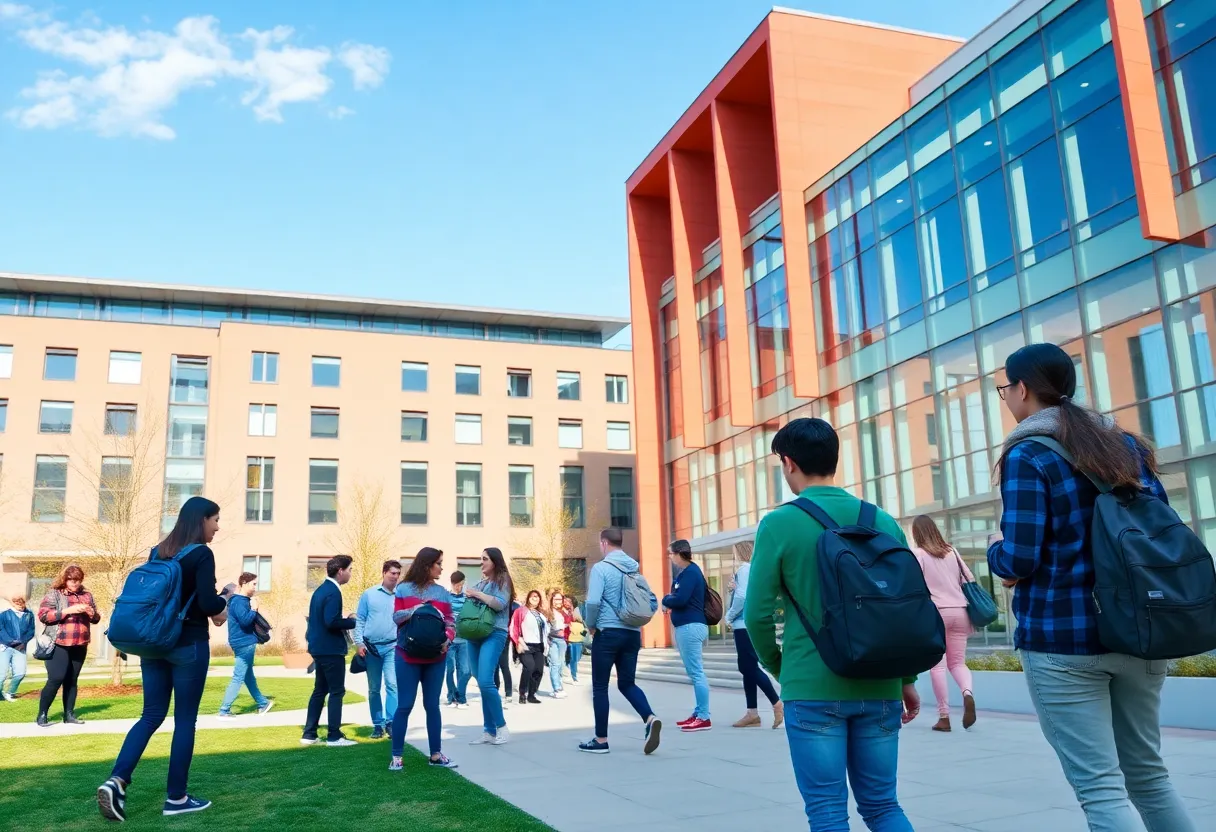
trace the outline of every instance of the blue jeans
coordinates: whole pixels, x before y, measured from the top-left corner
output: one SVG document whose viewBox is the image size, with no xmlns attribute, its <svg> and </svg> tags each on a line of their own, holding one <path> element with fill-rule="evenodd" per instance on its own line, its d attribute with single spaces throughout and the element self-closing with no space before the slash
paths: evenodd
<svg viewBox="0 0 1216 832">
<path fill-rule="evenodd" d="M 400 700 L 392 721 L 391 742 L 393 756 L 402 756 L 409 717 L 416 702 L 418 687 L 422 689 L 430 756 L 435 757 L 441 753 L 442 716 L 440 710 L 440 700 L 444 679 L 445 661 L 423 664 L 407 663 L 400 655 L 395 655 L 396 677 L 399 683 Z"/>
<path fill-rule="evenodd" d="M 562 639 L 551 639 L 547 657 L 551 686 L 554 693 L 563 690 L 562 675 L 562 670 L 565 664 L 566 646 L 566 641 Z"/>
<path fill-rule="evenodd" d="M 492 634 L 480 641 L 469 641 L 471 669 L 479 687 L 483 716 L 483 730 L 492 736 L 496 735 L 498 728 L 506 726 L 501 697 L 494 683 L 494 675 L 505 649 L 507 634 L 505 630 L 495 629 Z"/>
<path fill-rule="evenodd" d="M 208 641 L 181 643 L 163 659 L 142 659 L 141 666 L 144 705 L 141 717 L 127 734 L 111 774 L 129 784 L 150 739 L 166 718 L 171 698 L 174 706 L 174 726 L 168 770 L 167 795 L 170 800 L 186 797 L 189 771 L 194 751 L 196 722 L 210 659 Z"/>
<path fill-rule="evenodd" d="M 609 710 L 608 687 L 612 670 L 616 668 L 618 689 L 642 719 L 648 721 L 653 712 L 643 691 L 636 684 L 635 678 L 638 655 L 641 648 L 641 634 L 637 631 L 620 628 L 600 630 L 595 637 L 592 646 L 592 674 L 593 704 L 596 738 L 607 739 Z"/>
<path fill-rule="evenodd" d="M 708 636 L 708 625 L 695 623 L 682 625 L 674 628 L 676 642 L 686 673 L 694 688 L 695 702 L 694 717 L 710 720 L 710 690 L 707 676 L 703 666 L 703 649 Z"/>
<path fill-rule="evenodd" d="M 445 660 L 447 693 L 447 703 L 467 704 L 467 688 L 471 674 L 470 667 L 470 644 L 466 641 L 454 641 L 450 646 Z"/>
<path fill-rule="evenodd" d="M 815 832 L 849 832 L 847 783 L 851 784 L 861 818 L 872 832 L 914 832 L 897 799 L 898 740 L 903 708 L 898 700 L 830 701 L 786 701 L 786 727 L 794 773 L 803 798 L 810 827 Z"/>
<path fill-rule="evenodd" d="M 1044 736 L 1055 751 L 1092 829 L 1098 832 L 1123 832 L 1140 828 L 1133 811 L 1135 807 L 1149 832 L 1193 832 L 1197 828 L 1172 784 L 1160 753 L 1160 700 L 1167 669 L 1167 661 L 1148 661 L 1121 654 L 1080 656 L 1024 651 L 1020 651 L 1026 679 Z"/>
<path fill-rule="evenodd" d="M 570 653 L 570 671 L 572 679 L 577 683 L 578 677 L 578 667 L 580 662 L 584 647 L 583 643 L 573 643 L 569 645 Z"/>
<path fill-rule="evenodd" d="M 398 677 L 395 657 L 395 642 L 377 645 L 367 644 L 366 667 L 367 679 L 369 687 L 369 704 L 372 726 L 388 725 L 393 720 L 398 708 Z M 382 680 L 384 691 L 383 702 L 381 695 L 381 684 Z"/>
<path fill-rule="evenodd" d="M 8 692 L 12 695 L 16 695 L 19 686 L 26 674 L 28 657 L 24 649 L 5 646 L 0 646 L 0 692 L 4 687 L 4 680 L 11 671 L 12 677 Z"/>
<path fill-rule="evenodd" d="M 234 649 L 234 661 L 232 678 L 227 688 L 219 710 L 222 715 L 230 713 L 232 705 L 238 696 L 242 685 L 246 686 L 259 709 L 265 706 L 270 702 L 262 693 L 258 687 L 254 673 L 256 644 Z"/>
</svg>

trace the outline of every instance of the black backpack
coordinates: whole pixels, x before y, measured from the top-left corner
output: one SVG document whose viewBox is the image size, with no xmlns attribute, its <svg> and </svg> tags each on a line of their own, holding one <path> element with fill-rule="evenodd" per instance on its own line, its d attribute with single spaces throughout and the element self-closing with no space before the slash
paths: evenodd
<svg viewBox="0 0 1216 832">
<path fill-rule="evenodd" d="M 1095 571 L 1094 604 L 1101 644 L 1110 651 L 1149 660 L 1166 660 L 1192 656 L 1216 649 L 1216 565 L 1202 541 L 1166 502 L 1134 488 L 1115 489 L 1078 468 L 1073 456 L 1052 438 L 1037 436 L 1026 439 L 1055 451 L 1098 489 L 1090 529 L 1090 545 Z"/>
<path fill-rule="evenodd" d="M 441 612 L 429 601 L 415 608 L 412 616 L 399 631 L 397 645 L 407 657 L 422 660 L 434 660 L 443 655 L 443 649 L 448 640 L 445 621 Z"/>
<path fill-rule="evenodd" d="M 267 619 L 258 612 L 255 611 L 252 626 L 252 632 L 258 644 L 265 644 L 270 641 L 272 628 Z"/>
<path fill-rule="evenodd" d="M 808 514 L 825 529 L 818 542 L 818 568 L 823 615 L 821 627 L 816 631 L 783 581 L 782 591 L 816 646 L 826 666 L 838 676 L 861 679 L 887 679 L 912 677 L 939 664 L 945 652 L 945 629 L 941 616 L 932 600 L 919 563 L 905 544 L 888 534 L 876 530 L 877 507 L 862 501 L 858 524 L 840 527 L 820 506 L 801 496 L 790 503 Z"/>
</svg>

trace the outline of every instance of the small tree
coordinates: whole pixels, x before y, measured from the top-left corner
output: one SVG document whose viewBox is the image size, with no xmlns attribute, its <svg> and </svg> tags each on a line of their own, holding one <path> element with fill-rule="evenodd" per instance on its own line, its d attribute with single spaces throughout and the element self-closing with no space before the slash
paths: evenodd
<svg viewBox="0 0 1216 832">
<path fill-rule="evenodd" d="M 391 558 L 402 545 L 398 539 L 399 527 L 398 519 L 380 486 L 372 486 L 359 481 L 350 490 L 349 494 L 341 498 L 338 513 L 338 527 L 327 543 L 334 553 L 348 555 L 353 558 L 351 579 L 342 589 L 343 604 L 347 611 L 355 611 L 362 592 L 381 581 L 383 562 Z"/>
<path fill-rule="evenodd" d="M 525 530 L 521 529 L 512 539 L 514 553 L 519 560 L 513 560 L 512 571 L 517 594 L 521 599 L 534 589 L 546 596 L 553 590 L 560 590 L 563 594 L 581 592 L 582 588 L 576 585 L 576 575 L 570 559 L 589 556 L 598 538 L 598 526 L 585 521 L 596 515 L 595 505 L 587 507 L 581 525 L 578 511 L 573 507 L 566 506 L 559 495 L 547 492 L 535 501 L 532 528 Z"/>
<path fill-rule="evenodd" d="M 306 594 L 296 580 L 294 569 L 289 566 L 283 566 L 273 570 L 272 589 L 257 596 L 258 609 L 264 613 L 272 627 L 272 637 L 286 650 L 288 646 L 285 641 L 287 633 L 291 628 L 285 624 L 297 613 L 306 610 L 308 600 Z"/>
</svg>

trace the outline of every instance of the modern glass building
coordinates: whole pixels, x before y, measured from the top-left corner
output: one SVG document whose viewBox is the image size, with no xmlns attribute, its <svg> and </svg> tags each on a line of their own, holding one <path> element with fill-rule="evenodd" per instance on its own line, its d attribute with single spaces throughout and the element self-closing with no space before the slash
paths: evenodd
<svg viewBox="0 0 1216 832">
<path fill-rule="evenodd" d="M 630 180 L 629 199 L 641 502 L 656 488 L 655 509 L 641 512 L 642 550 L 674 537 L 691 538 L 717 580 L 728 580 L 730 542 L 750 536 L 763 513 L 790 497 L 768 448 L 774 431 L 791 418 L 814 414 L 833 423 L 843 440 L 837 483 L 907 521 L 930 513 L 996 596 L 984 560 L 987 536 L 997 528 L 1000 506 L 993 476 L 1002 441 L 1013 424 L 998 395 L 1006 355 L 1027 342 L 1054 341 L 1074 355 L 1084 401 L 1156 443 L 1174 506 L 1216 547 L 1216 366 L 1208 332 L 1216 323 L 1216 105 L 1216 3 L 1206 0 L 1024 0 L 966 44 L 859 23 L 774 11 Z M 882 62 L 899 49 L 938 59 L 923 67 L 909 59 L 886 71 Z M 692 204 L 697 191 L 713 194 L 714 229 Z M 977 640 L 1000 644 L 1012 637 L 1004 616 Z M 824 91 L 809 82 L 830 63 L 842 88 Z M 696 146 L 702 109 L 708 121 L 708 149 Z M 653 379 L 653 401 L 643 401 L 644 372 Z"/>
</svg>

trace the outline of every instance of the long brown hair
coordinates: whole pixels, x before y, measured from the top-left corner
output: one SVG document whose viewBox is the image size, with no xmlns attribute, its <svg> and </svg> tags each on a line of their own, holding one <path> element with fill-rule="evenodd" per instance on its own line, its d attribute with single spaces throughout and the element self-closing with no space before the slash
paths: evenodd
<svg viewBox="0 0 1216 832">
<path fill-rule="evenodd" d="M 524 607 L 530 610 L 533 609 L 530 605 L 530 599 L 534 594 L 538 599 L 538 604 L 535 610 L 542 613 L 544 609 L 544 595 L 539 590 L 533 589 L 528 592 L 525 598 Z"/>
<path fill-rule="evenodd" d="M 754 541 L 738 541 L 732 547 L 734 556 L 744 563 L 750 563 L 754 548 Z"/>
<path fill-rule="evenodd" d="M 83 582 L 84 578 L 84 571 L 79 565 L 72 563 L 64 566 L 52 582 L 51 588 L 60 591 L 65 589 L 67 580 L 78 580 Z"/>
<path fill-rule="evenodd" d="M 418 587 L 424 587 L 435 581 L 430 574 L 434 565 L 442 558 L 443 554 L 441 550 L 431 547 L 423 547 L 417 554 L 403 579 L 407 583 L 411 583 Z"/>
<path fill-rule="evenodd" d="M 493 566 L 493 573 L 490 579 L 504 590 L 508 600 L 508 604 L 515 599 L 515 590 L 512 578 L 502 552 L 498 547 L 487 547 L 482 551 L 490 559 Z"/>
<path fill-rule="evenodd" d="M 935 557 L 944 558 L 952 551 L 952 547 L 947 543 L 935 521 L 927 515 L 920 515 L 914 519 L 912 528 L 914 544 Z"/>
</svg>

